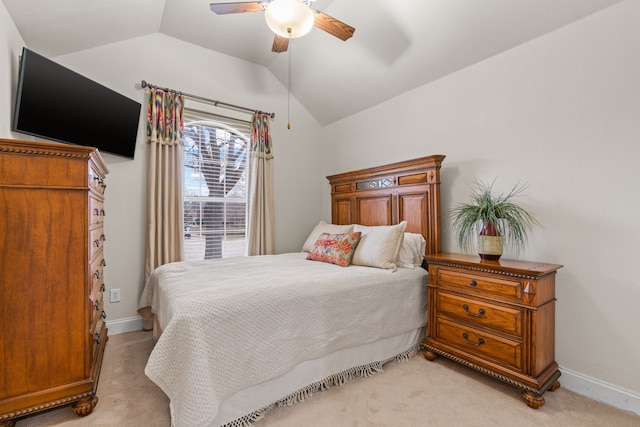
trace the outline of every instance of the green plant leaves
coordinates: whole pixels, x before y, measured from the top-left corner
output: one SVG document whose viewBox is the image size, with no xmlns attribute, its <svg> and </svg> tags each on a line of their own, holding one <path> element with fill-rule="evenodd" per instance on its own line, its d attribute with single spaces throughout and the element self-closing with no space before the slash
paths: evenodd
<svg viewBox="0 0 640 427">
<path fill-rule="evenodd" d="M 528 184 L 516 183 L 507 194 L 493 194 L 495 179 L 489 184 L 476 180 L 471 193 L 471 202 L 457 204 L 450 212 L 450 216 L 453 221 L 452 227 L 457 236 L 457 242 L 462 249 L 468 251 L 474 247 L 477 237 L 485 223 L 492 223 L 503 238 L 506 244 L 510 245 L 518 252 L 523 250 L 527 242 L 527 232 L 532 229 L 534 225 L 540 225 L 534 216 L 512 200 L 528 188 Z"/>
</svg>

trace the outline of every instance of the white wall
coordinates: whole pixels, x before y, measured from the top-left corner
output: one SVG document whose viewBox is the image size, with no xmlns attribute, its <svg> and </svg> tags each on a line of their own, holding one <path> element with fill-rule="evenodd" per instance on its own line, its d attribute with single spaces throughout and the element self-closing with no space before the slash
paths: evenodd
<svg viewBox="0 0 640 427">
<path fill-rule="evenodd" d="M 446 214 L 455 203 L 468 201 L 469 187 L 476 177 L 488 181 L 497 177 L 496 188 L 503 192 L 519 180 L 531 183 L 521 203 L 535 212 L 543 227 L 533 231 L 527 251 L 518 258 L 564 264 L 557 276 L 557 300 L 556 359 L 562 367 L 640 395 L 640 336 L 637 331 L 640 296 L 640 281 L 636 264 L 639 260 L 640 224 L 638 220 L 640 167 L 640 2 L 631 0 L 617 5 L 578 22 L 351 117 L 324 128 L 325 160 L 322 176 L 436 153 L 447 155 L 442 170 L 444 251 L 458 251 Z M 328 195 L 323 196 L 323 212 L 330 212 Z"/>
</svg>

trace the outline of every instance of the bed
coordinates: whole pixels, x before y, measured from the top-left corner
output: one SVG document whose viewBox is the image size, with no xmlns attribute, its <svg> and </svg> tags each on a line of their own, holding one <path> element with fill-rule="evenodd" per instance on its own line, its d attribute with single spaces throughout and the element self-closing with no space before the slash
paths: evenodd
<svg viewBox="0 0 640 427">
<path fill-rule="evenodd" d="M 291 405 L 333 385 L 342 385 L 354 376 L 367 376 L 381 371 L 385 362 L 409 358 L 417 351 L 427 317 L 426 289 L 427 273 L 422 264 L 422 256 L 440 251 L 440 166 L 445 156 L 435 155 L 326 177 L 331 187 L 331 223 L 319 222 L 303 244 L 301 252 L 264 256 L 232 258 L 208 261 L 171 263 L 157 268 L 147 282 L 139 303 L 139 313 L 145 318 L 153 318 L 156 343 L 145 369 L 146 375 L 160 387 L 170 399 L 172 426 L 248 426 L 276 405 Z"/>
</svg>

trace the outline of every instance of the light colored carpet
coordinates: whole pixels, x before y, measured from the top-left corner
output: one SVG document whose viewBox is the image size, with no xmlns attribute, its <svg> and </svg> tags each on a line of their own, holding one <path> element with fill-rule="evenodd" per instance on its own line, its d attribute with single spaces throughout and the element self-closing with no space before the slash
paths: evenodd
<svg viewBox="0 0 640 427">
<path fill-rule="evenodd" d="M 341 387 L 333 387 L 327 391 L 318 393 L 301 404 L 272 410 L 261 420 L 255 423 L 255 427 L 296 427 L 305 426 L 366 427 L 493 426 L 560 426 L 567 427 L 640 426 L 640 417 L 592 400 L 562 388 L 555 392 L 545 394 L 546 404 L 537 411 L 527 407 L 521 399 L 519 391 L 513 387 L 442 358 L 430 363 L 419 355 L 405 363 L 391 362 L 385 366 L 384 373 L 368 378 L 358 378 Z M 83 418 L 75 417 L 68 406 L 19 420 L 16 427 L 63 426 L 96 426 L 166 427 L 170 425 L 169 404 L 167 396 L 144 375 L 144 366 L 153 346 L 151 333 L 142 331 L 111 336 L 107 345 L 98 391 L 99 402 L 92 414 Z"/>
</svg>

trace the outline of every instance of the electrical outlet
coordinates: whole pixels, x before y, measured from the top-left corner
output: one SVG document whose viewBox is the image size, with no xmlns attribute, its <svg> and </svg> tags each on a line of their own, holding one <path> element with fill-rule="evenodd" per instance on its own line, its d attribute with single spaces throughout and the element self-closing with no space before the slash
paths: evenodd
<svg viewBox="0 0 640 427">
<path fill-rule="evenodd" d="M 121 292 L 119 288 L 115 289 L 110 289 L 110 301 L 111 303 L 120 302 L 121 298 Z"/>
</svg>

